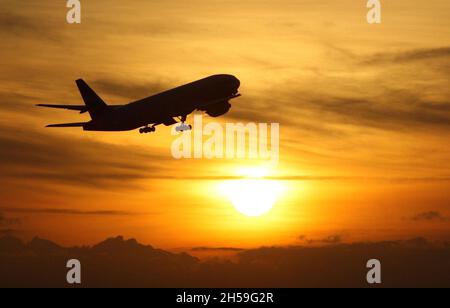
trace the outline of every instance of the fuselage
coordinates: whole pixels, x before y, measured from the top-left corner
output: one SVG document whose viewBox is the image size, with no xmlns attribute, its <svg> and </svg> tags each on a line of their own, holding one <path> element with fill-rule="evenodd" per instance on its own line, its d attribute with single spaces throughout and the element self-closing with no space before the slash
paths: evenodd
<svg viewBox="0 0 450 308">
<path fill-rule="evenodd" d="M 235 95 L 238 91 L 241 82 L 234 76 L 222 74 L 224 75 L 215 75 L 181 86 L 125 105 L 117 106 L 109 106 L 107 111 L 103 113 L 83 126 L 84 130 L 109 131 L 120 131 L 133 130 L 146 125 L 151 124 L 159 125 L 166 122 L 174 117 L 178 117 L 183 115 L 187 115 L 203 106 L 209 102 Z"/>
</svg>

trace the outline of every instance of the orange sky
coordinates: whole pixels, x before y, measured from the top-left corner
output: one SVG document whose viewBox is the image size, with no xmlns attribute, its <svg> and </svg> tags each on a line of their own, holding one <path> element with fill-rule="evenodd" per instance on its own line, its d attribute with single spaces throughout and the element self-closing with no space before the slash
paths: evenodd
<svg viewBox="0 0 450 308">
<path fill-rule="evenodd" d="M 63 3 L 47 0 L 27 4 L 4 0 L 0 4 L 1 55 L 0 60 L 0 197 L 0 230 L 11 230 L 25 238 L 37 235 L 66 244 L 90 244 L 119 233 L 162 248 L 210 246 L 254 247 L 264 245 L 299 244 L 306 238 L 319 243 L 337 234 L 343 241 L 374 240 L 423 236 L 434 239 L 449 239 L 450 231 L 450 151 L 448 145 L 450 134 L 450 4 L 447 0 L 415 1 L 382 1 L 383 20 L 381 25 L 367 25 L 365 1 L 306 1 L 298 0 L 258 1 L 177 0 L 171 1 L 82 1 L 82 25 L 65 24 L 66 9 Z M 241 168 L 258 165 L 255 161 L 221 160 L 174 160 L 169 152 L 173 137 L 169 128 L 160 127 L 154 135 L 141 135 L 136 131 L 120 133 L 83 132 L 78 129 L 53 130 L 44 128 L 45 124 L 84 121 L 89 116 L 68 111 L 42 110 L 32 106 L 37 103 L 78 104 L 82 102 L 74 83 L 77 78 L 83 78 L 110 104 L 126 103 L 216 73 L 232 73 L 241 80 L 243 97 L 233 101 L 230 113 L 218 119 L 221 123 L 238 121 L 281 123 L 280 163 L 269 175 L 284 187 L 272 211 L 262 217 L 250 218 L 239 214 L 218 187 L 228 178 L 236 176 Z"/>
</svg>

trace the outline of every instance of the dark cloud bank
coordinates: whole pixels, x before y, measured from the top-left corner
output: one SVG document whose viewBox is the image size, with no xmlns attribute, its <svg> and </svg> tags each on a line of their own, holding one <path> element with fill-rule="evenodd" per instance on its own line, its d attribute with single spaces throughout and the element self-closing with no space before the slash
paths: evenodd
<svg viewBox="0 0 450 308">
<path fill-rule="evenodd" d="M 381 260 L 383 287 L 450 287 L 450 244 L 435 244 L 421 238 L 407 241 L 390 241 L 374 243 L 336 244 L 319 247 L 270 247 L 239 251 L 234 261 L 214 260 L 202 261 L 185 253 L 175 254 L 139 244 L 136 240 L 125 240 L 121 237 L 111 238 L 92 247 L 65 248 L 49 241 L 37 238 L 26 244 L 13 236 L 0 237 L 0 287 L 68 287 L 65 283 L 66 271 L 65 265 L 68 259 L 75 258 L 82 262 L 82 287 L 367 287 L 365 280 L 367 270 L 365 266 L 368 260 L 374 258 Z"/>
</svg>

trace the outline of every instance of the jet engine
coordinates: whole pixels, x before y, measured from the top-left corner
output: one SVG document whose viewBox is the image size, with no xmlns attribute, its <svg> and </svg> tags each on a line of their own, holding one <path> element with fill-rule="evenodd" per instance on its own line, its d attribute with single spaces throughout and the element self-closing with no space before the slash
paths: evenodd
<svg viewBox="0 0 450 308">
<path fill-rule="evenodd" d="M 206 108 L 205 107 L 206 114 L 207 114 L 212 117 L 218 117 L 226 113 L 230 110 L 231 106 L 231 104 L 227 101 L 223 102 L 222 102 L 211 105 Z"/>
</svg>

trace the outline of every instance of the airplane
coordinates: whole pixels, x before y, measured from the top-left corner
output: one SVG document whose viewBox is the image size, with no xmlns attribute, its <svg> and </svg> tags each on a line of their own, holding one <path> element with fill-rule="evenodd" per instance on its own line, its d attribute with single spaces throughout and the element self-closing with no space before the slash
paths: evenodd
<svg viewBox="0 0 450 308">
<path fill-rule="evenodd" d="M 188 115 L 196 110 L 201 111 L 212 117 L 218 117 L 228 112 L 232 106 L 229 101 L 242 95 L 238 93 L 240 82 L 234 75 L 220 74 L 211 76 L 146 98 L 123 105 L 108 105 L 81 79 L 75 80 L 85 105 L 64 105 L 42 104 L 35 105 L 40 107 L 57 108 L 78 111 L 82 114 L 88 112 L 91 118 L 90 122 L 55 124 L 47 125 L 47 127 L 82 127 L 84 131 L 128 131 L 138 129 L 141 134 L 156 131 L 156 126 L 161 124 L 168 126 L 181 123 L 175 130 L 180 131 L 191 130 L 192 126 L 185 123 Z"/>
</svg>

